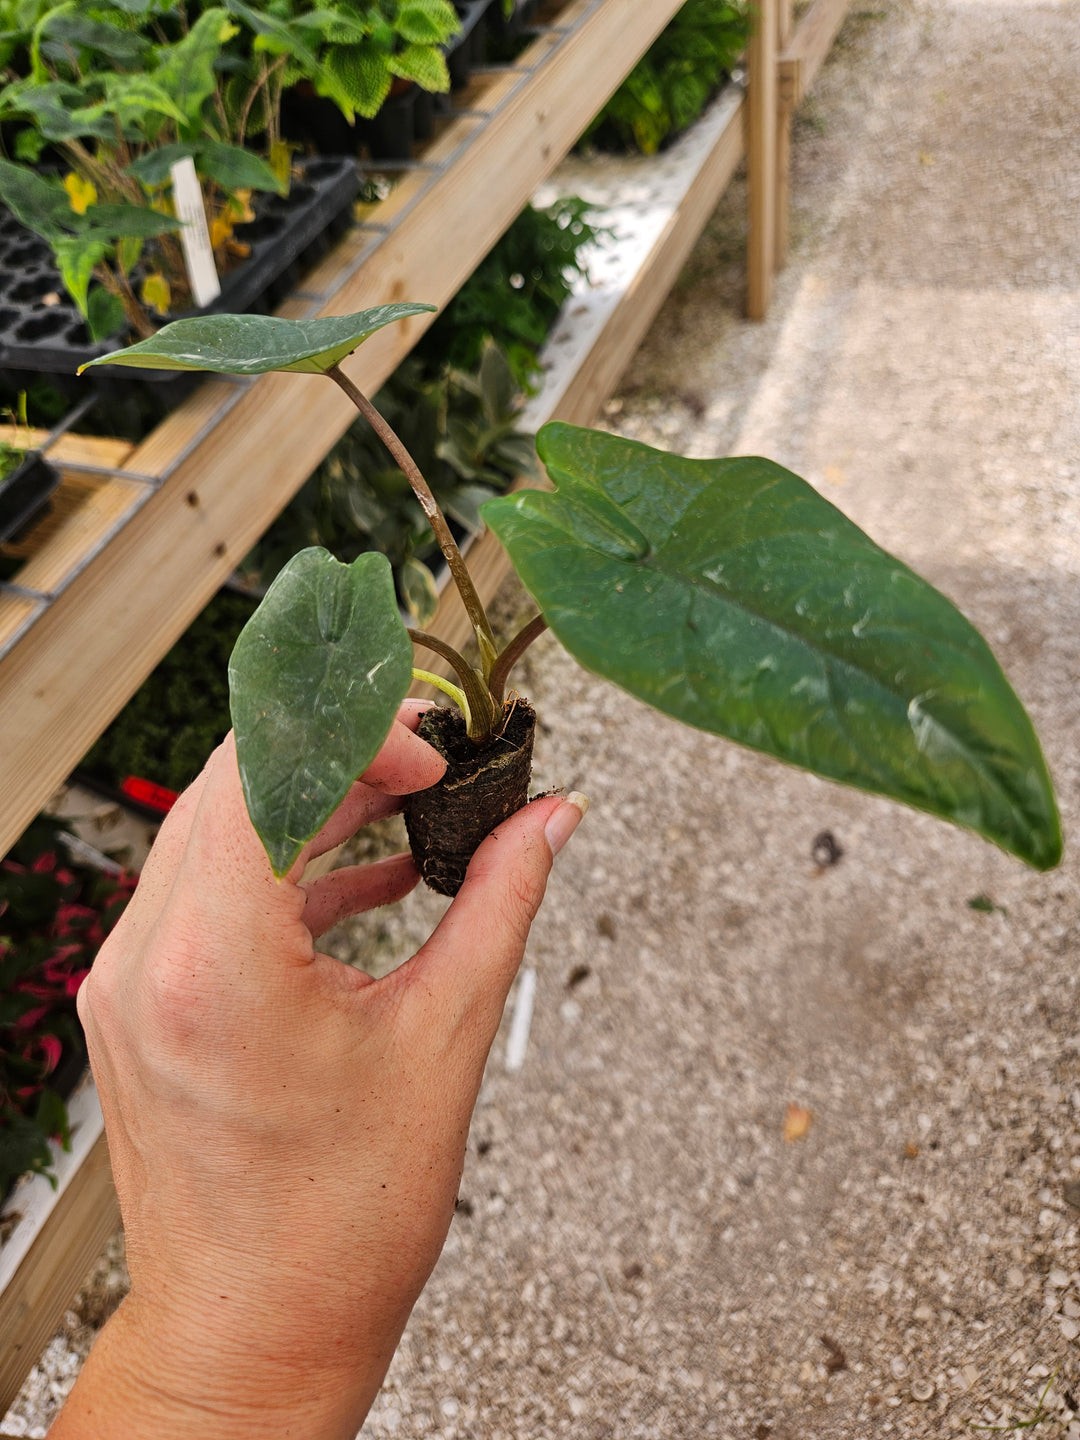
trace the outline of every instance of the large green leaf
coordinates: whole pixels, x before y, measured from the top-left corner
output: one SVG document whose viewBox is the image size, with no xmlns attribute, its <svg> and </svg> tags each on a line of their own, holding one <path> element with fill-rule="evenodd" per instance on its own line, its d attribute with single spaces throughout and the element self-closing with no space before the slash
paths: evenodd
<svg viewBox="0 0 1080 1440">
<path fill-rule="evenodd" d="M 116 364 L 147 368 L 255 375 L 277 370 L 323 374 L 358 347 L 372 333 L 390 323 L 434 310 L 430 305 L 404 303 L 382 306 L 349 315 L 300 322 L 257 315 L 218 315 L 179 320 L 164 327 L 153 337 L 80 366 L 80 373 L 91 365 Z"/>
<path fill-rule="evenodd" d="M 670 715 L 839 781 L 895 798 L 975 830 L 1040 869 L 1061 859 L 1060 825 L 1050 779 L 1032 725 L 982 637 L 948 600 L 873 542 L 803 480 L 766 459 L 682 459 L 621 438 L 554 422 L 540 430 L 537 447 L 559 491 L 527 491 L 489 501 L 483 512 L 558 637 L 578 661 Z"/>
<path fill-rule="evenodd" d="M 237 641 L 229 665 L 231 708 L 241 778 L 249 813 L 277 875 L 286 874 L 306 842 L 319 831 L 378 752 L 411 681 L 413 650 L 396 605 L 391 567 L 382 554 L 364 553 L 351 565 L 343 565 L 323 549 L 311 548 L 298 553 L 281 571 Z"/>
</svg>

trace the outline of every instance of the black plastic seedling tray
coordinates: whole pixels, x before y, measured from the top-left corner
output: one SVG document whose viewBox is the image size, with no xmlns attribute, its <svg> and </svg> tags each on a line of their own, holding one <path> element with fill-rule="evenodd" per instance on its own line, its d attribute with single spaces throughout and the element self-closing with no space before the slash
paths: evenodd
<svg viewBox="0 0 1080 1440">
<path fill-rule="evenodd" d="M 38 451 L 28 451 L 20 466 L 0 482 L 0 543 L 10 540 L 33 519 L 59 484 L 60 474 Z"/>
<path fill-rule="evenodd" d="M 483 65 L 486 59 L 488 34 L 485 18 L 492 5 L 492 0 L 464 0 L 456 4 L 461 28 L 446 47 L 446 57 L 452 90 L 456 91 L 466 87 L 473 70 Z"/>
<path fill-rule="evenodd" d="M 255 220 L 236 229 L 236 239 L 251 246 L 250 257 L 223 278 L 221 295 L 204 311 L 188 311 L 183 314 L 257 312 L 267 313 L 293 289 L 301 274 L 315 263 L 336 236 L 351 223 L 351 203 L 359 189 L 360 175 L 353 159 L 320 157 L 298 162 L 300 178 L 294 178 L 288 197 L 260 193 L 254 199 Z M 20 225 L 9 212 L 0 209 L 0 369 L 70 376 L 84 363 L 123 345 L 129 338 L 123 329 L 102 341 L 92 341 L 77 308 L 63 286 L 47 243 Z M 124 376 L 157 386 L 177 385 L 178 371 L 128 370 Z"/>
</svg>

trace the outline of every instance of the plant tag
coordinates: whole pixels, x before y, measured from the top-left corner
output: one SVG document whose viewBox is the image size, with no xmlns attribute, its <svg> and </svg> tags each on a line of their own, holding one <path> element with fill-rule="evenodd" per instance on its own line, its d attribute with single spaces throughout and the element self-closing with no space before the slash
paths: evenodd
<svg viewBox="0 0 1080 1440">
<path fill-rule="evenodd" d="M 205 308 L 221 294 L 221 287 L 213 255 L 200 186 L 192 157 L 185 157 L 170 167 L 176 216 L 184 224 L 180 234 L 192 297 L 198 308 Z"/>
</svg>

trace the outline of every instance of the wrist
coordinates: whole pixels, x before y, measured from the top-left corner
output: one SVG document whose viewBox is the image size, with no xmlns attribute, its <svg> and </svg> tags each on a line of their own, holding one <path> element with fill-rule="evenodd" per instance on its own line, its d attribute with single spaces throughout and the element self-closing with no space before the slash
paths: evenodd
<svg viewBox="0 0 1080 1440">
<path fill-rule="evenodd" d="M 304 1440 L 353 1440 L 378 1390 L 398 1337 L 384 1347 L 385 1353 L 332 1353 L 313 1356 L 309 1337 L 297 1333 L 295 1346 L 263 1339 L 252 1326 L 230 1334 L 217 1324 L 213 1306 L 207 1301 L 200 1321 L 187 1324 L 166 1306 L 143 1306 L 135 1294 L 127 1298 L 102 1332 L 50 1436 L 52 1440 L 275 1440 L 302 1436 Z M 282 1311 L 291 1311 L 287 1290 L 282 1288 Z M 280 1317 L 268 1317 L 267 1335 L 271 1335 Z M 295 1316 L 298 1332 L 303 1331 L 303 1316 Z"/>
</svg>

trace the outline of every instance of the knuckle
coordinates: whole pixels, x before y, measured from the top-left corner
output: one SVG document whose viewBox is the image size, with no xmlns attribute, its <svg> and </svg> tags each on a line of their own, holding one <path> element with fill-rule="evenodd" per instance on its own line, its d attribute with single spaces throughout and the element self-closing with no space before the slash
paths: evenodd
<svg viewBox="0 0 1080 1440">
<path fill-rule="evenodd" d="M 507 877 L 502 904 L 504 919 L 506 926 L 522 939 L 527 936 L 538 907 L 540 898 L 537 885 L 523 869 L 515 867 Z"/>
</svg>

